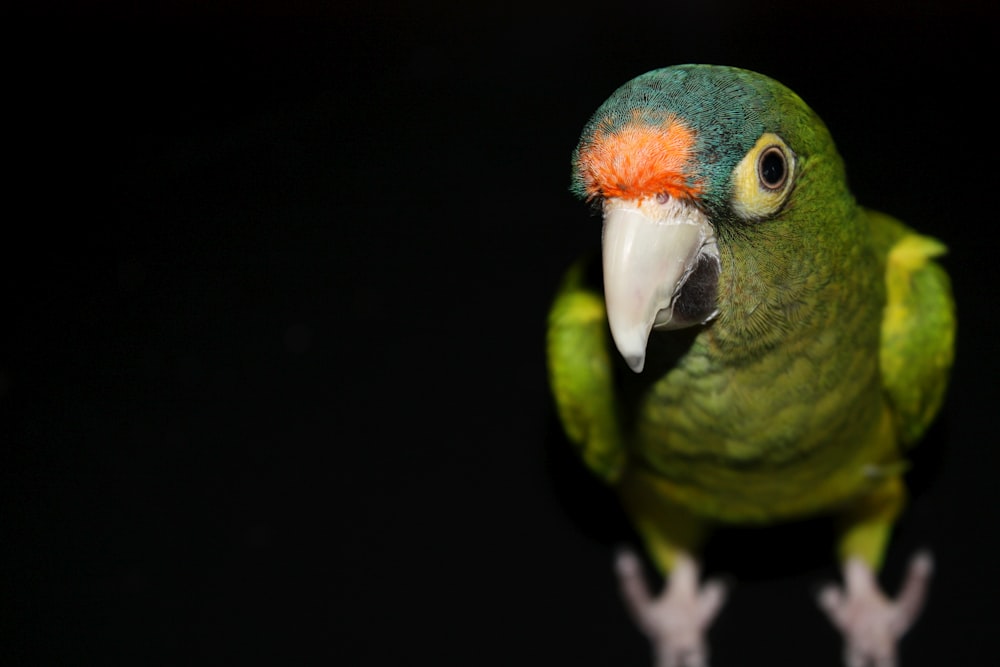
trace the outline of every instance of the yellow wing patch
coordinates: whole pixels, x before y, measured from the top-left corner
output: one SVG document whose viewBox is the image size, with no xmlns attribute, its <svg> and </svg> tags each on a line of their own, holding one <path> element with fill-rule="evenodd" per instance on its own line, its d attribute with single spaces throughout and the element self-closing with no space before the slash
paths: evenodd
<svg viewBox="0 0 1000 667">
<path fill-rule="evenodd" d="M 930 424 L 942 404 L 953 359 L 956 325 L 954 304 L 948 275 L 934 259 L 946 253 L 945 245 L 935 239 L 907 231 L 894 242 L 888 254 L 886 269 L 886 304 L 883 317 L 880 362 L 883 384 L 894 412 L 901 441 L 910 445 L 919 438 Z"/>
<path fill-rule="evenodd" d="M 929 237 L 912 234 L 902 238 L 890 251 L 886 276 L 887 302 L 883 327 L 890 332 L 904 331 L 912 314 L 910 309 L 913 305 L 913 276 L 927 264 L 928 260 L 944 255 L 947 250 L 943 243 Z"/>
</svg>

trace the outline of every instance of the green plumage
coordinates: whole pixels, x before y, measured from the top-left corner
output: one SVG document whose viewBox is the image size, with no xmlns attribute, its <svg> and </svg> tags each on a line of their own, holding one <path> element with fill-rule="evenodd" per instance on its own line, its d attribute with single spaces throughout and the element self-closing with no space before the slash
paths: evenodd
<svg viewBox="0 0 1000 667">
<path fill-rule="evenodd" d="M 687 182 L 700 184 L 697 206 L 707 214 L 718 238 L 719 272 L 715 296 L 719 315 L 704 325 L 649 335 L 645 370 L 635 375 L 623 364 L 609 333 L 598 258 L 584 259 L 570 269 L 550 311 L 547 346 L 552 389 L 566 431 L 593 472 L 618 488 L 625 506 L 660 566 L 669 569 L 677 549 L 696 551 L 707 527 L 714 523 L 764 523 L 822 512 L 837 512 L 844 518 L 841 551 L 879 564 L 890 527 L 904 501 L 900 480 L 905 446 L 919 439 L 941 405 L 952 357 L 955 322 L 948 277 L 933 260 L 945 248 L 888 217 L 859 207 L 849 192 L 841 160 L 823 123 L 796 94 L 762 75 L 727 67 L 683 66 L 646 73 L 616 91 L 586 127 L 574 157 L 573 192 L 591 198 L 582 173 L 582 156 L 600 139 L 599 132 L 675 117 L 695 133 Z M 795 155 L 794 183 L 778 211 L 751 222 L 736 213 L 734 171 L 764 133 L 775 133 Z"/>
</svg>

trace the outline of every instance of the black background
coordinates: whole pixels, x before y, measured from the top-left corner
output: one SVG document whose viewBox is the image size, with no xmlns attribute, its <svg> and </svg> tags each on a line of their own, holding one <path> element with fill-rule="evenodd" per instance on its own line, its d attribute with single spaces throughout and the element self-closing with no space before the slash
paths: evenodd
<svg viewBox="0 0 1000 667">
<path fill-rule="evenodd" d="M 841 148 L 857 198 L 946 241 L 960 315 L 958 355 L 946 410 L 912 466 L 914 497 L 895 534 L 882 580 L 894 592 L 908 555 L 927 545 L 939 564 L 928 611 L 903 646 L 904 666 L 987 664 L 995 660 L 997 487 L 995 314 L 996 72 L 997 14 L 985 7 L 950 3 L 639 3 L 546 10 L 528 6 L 372 5 L 320 9 L 301 3 L 99 3 L 8 15 L 4 44 L 9 228 L 3 244 L 2 475 L 0 490 L 0 665 L 486 664 L 649 665 L 648 647 L 621 609 L 611 571 L 613 549 L 631 539 L 606 492 L 580 472 L 553 420 L 544 370 L 544 316 L 560 274 L 575 255 L 599 241 L 599 221 L 568 193 L 569 155 L 588 116 L 620 83 L 649 69 L 684 62 L 729 63 L 768 73 L 797 91 L 825 119 Z M 839 664 L 839 640 L 811 600 L 818 585 L 837 576 L 827 525 L 813 522 L 781 529 L 727 533 L 709 551 L 709 569 L 737 584 L 713 631 L 714 665 Z"/>
</svg>

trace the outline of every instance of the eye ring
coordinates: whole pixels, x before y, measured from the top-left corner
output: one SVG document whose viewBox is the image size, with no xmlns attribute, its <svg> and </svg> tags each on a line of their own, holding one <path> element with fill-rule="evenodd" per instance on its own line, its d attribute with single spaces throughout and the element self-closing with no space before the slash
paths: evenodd
<svg viewBox="0 0 1000 667">
<path fill-rule="evenodd" d="M 767 190 L 774 191 L 780 190 L 788 180 L 789 171 L 787 158 L 779 145 L 772 145 L 761 152 L 757 161 L 757 174 L 760 185 Z"/>
<path fill-rule="evenodd" d="M 797 155 L 778 134 L 770 132 L 761 135 L 734 168 L 730 177 L 732 185 L 731 206 L 738 217 L 748 221 L 759 221 L 771 217 L 780 211 L 792 193 L 797 175 Z"/>
</svg>

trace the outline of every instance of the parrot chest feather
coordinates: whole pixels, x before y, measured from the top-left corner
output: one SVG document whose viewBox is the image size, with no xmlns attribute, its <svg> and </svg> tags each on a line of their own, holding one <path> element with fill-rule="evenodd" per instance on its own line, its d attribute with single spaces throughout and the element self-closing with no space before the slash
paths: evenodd
<svg viewBox="0 0 1000 667">
<path fill-rule="evenodd" d="M 796 305 L 797 326 L 787 325 L 781 333 L 781 345 L 749 356 L 729 354 L 720 337 L 725 335 L 725 320 L 698 333 L 684 354 L 677 355 L 669 332 L 651 339 L 651 364 L 670 365 L 650 383 L 626 379 L 638 383 L 631 442 L 631 457 L 641 466 L 654 471 L 676 499 L 724 520 L 752 521 L 804 514 L 847 498 L 869 487 L 874 482 L 866 470 L 896 461 L 895 437 L 879 383 L 877 319 L 860 312 L 835 312 L 811 306 L 808 299 Z M 828 325 L 835 319 L 858 344 L 847 348 L 842 344 L 845 332 Z"/>
</svg>

